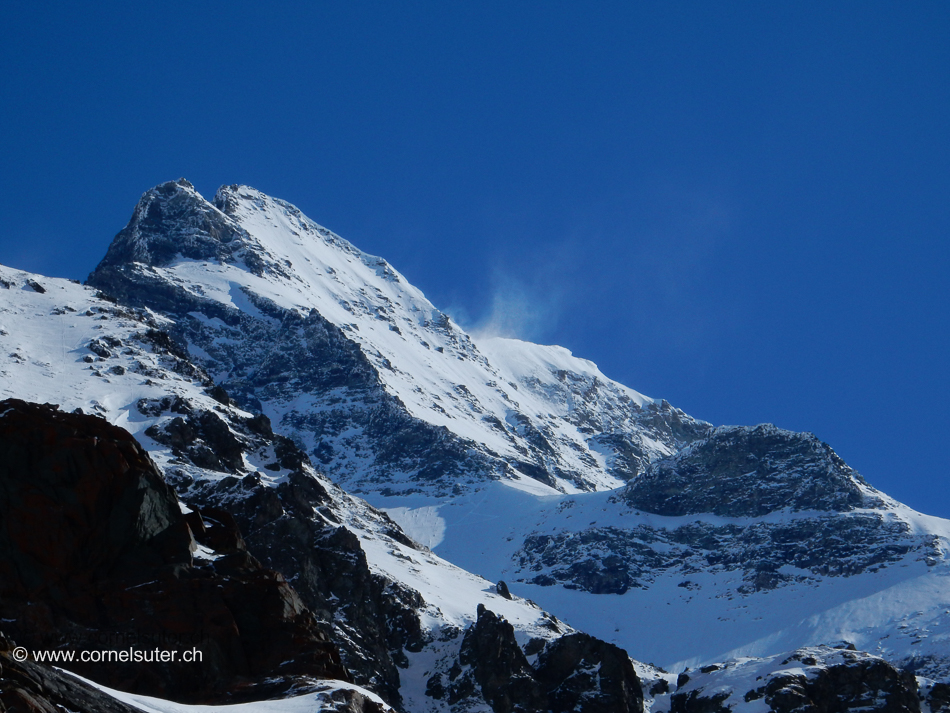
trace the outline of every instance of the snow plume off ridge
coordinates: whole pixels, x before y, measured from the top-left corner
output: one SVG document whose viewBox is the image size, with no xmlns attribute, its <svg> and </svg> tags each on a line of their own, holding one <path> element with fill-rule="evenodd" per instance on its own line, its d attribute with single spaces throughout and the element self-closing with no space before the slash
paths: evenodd
<svg viewBox="0 0 950 713">
<path fill-rule="evenodd" d="M 708 425 L 608 379 L 590 362 L 573 357 L 567 350 L 500 338 L 477 343 L 384 260 L 369 255 L 302 215 L 295 207 L 245 186 L 224 186 L 209 204 L 186 181 L 161 185 L 144 195 L 129 225 L 118 236 L 89 283 L 125 300 L 175 314 L 182 335 L 217 380 L 249 406 L 258 406 L 305 446 L 342 485 L 361 493 L 451 493 L 489 478 L 552 494 L 610 489 L 622 484 L 655 458 L 669 454 L 708 430 Z M 321 351 L 335 363 L 332 375 L 299 350 Z"/>
</svg>

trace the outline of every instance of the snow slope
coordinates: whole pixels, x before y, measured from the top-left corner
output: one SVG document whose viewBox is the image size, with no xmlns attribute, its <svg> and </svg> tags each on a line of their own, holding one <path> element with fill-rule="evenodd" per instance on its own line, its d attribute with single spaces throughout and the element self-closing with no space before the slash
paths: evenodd
<svg viewBox="0 0 950 713">
<path fill-rule="evenodd" d="M 354 695 L 377 703 L 387 712 L 393 711 L 379 696 L 366 689 L 344 681 L 325 680 L 314 683 L 311 692 L 283 699 L 224 705 L 209 705 L 183 704 L 148 696 L 132 694 L 107 687 L 72 673 L 70 675 L 100 690 L 118 700 L 146 713 L 311 713 L 322 711 L 329 713 L 341 710 L 346 699 Z"/>
<path fill-rule="evenodd" d="M 288 469 L 276 464 L 273 446 L 258 453 L 253 443 L 246 443 L 239 467 L 231 471 L 198 466 L 147 434 L 157 427 L 165 427 L 183 413 L 214 412 L 231 429 L 253 415 L 212 397 L 208 376 L 189 362 L 164 349 L 157 331 L 171 326 L 168 320 L 145 309 L 125 309 L 97 296 L 95 290 L 66 280 L 48 278 L 0 266 L 0 398 L 11 397 L 59 405 L 62 410 L 94 413 L 130 431 L 149 451 L 152 458 L 179 483 L 195 482 L 224 487 L 237 476 L 254 478 L 266 488 L 275 488 L 288 480 Z M 507 618 L 517 629 L 519 637 L 549 639 L 572 630 L 568 625 L 552 625 L 551 617 L 539 607 L 520 598 L 508 599 L 497 594 L 493 583 L 451 564 L 432 552 L 393 535 L 393 523 L 377 511 L 305 466 L 305 470 L 332 496 L 331 511 L 314 510 L 313 518 L 341 524 L 356 535 L 372 571 L 421 595 L 422 606 L 418 613 L 427 645 L 410 656 L 409 667 L 403 674 L 403 698 L 409 710 L 447 710 L 444 704 L 425 698 L 425 680 L 440 664 L 447 668 L 457 657 L 461 631 L 474 621 L 479 603 Z M 146 710 L 180 710 L 174 704 L 151 702 Z M 315 705 L 318 699 L 310 696 L 296 702 L 303 707 Z M 231 430 L 231 438 L 247 439 L 241 430 Z"/>
</svg>

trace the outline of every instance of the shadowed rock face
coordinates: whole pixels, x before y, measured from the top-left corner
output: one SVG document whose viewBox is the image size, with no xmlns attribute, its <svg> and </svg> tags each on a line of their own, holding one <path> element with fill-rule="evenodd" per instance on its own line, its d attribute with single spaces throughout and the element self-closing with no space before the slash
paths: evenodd
<svg viewBox="0 0 950 713">
<path fill-rule="evenodd" d="M 96 688 L 51 667 L 30 661 L 16 661 L 10 654 L 15 644 L 0 633 L 0 713 L 60 713 L 65 710 L 81 713 L 137 713 L 138 709 L 133 708 L 113 698 Z"/>
<path fill-rule="evenodd" d="M 458 664 L 448 675 L 450 682 L 446 687 L 441 680 L 430 680 L 429 688 L 453 705 L 472 697 L 477 687 L 495 713 L 570 713 L 642 713 L 643 697 L 641 685 L 628 654 L 618 647 L 583 633 L 568 634 L 546 644 L 533 666 L 517 643 L 511 624 L 480 605 L 477 620 L 465 633 L 460 650 Z"/>
<path fill-rule="evenodd" d="M 167 698 L 218 701 L 263 696 L 285 692 L 300 677 L 347 679 L 337 651 L 281 574 L 265 569 L 245 551 L 242 537 L 226 513 L 212 512 L 197 534 L 207 547 L 219 547 L 215 560 L 193 561 L 194 537 L 174 494 L 148 455 L 129 434 L 97 417 L 62 413 L 52 406 L 42 406 L 11 399 L 0 403 L 0 614 L 6 631 L 26 649 L 107 650 L 200 650 L 202 662 L 72 663 L 65 667 L 114 687 Z"/>
<path fill-rule="evenodd" d="M 543 586 L 559 584 L 597 594 L 623 593 L 632 588 L 649 588 L 662 576 L 682 577 L 680 586 L 690 587 L 693 572 L 742 572 L 735 590 L 740 596 L 828 576 L 847 576 L 880 570 L 915 552 L 930 564 L 943 557 L 934 537 L 916 535 L 905 522 L 888 516 L 889 505 L 827 446 L 811 434 L 789 432 L 767 424 L 754 427 L 722 427 L 677 453 L 657 461 L 610 498 L 613 505 L 642 512 L 680 517 L 710 514 L 730 519 L 716 523 L 699 519 L 664 525 L 631 516 L 624 527 L 608 526 L 529 535 L 515 556 L 526 581 Z"/>
<path fill-rule="evenodd" d="M 196 483 L 187 492 L 188 501 L 205 511 L 210 504 L 224 501 L 245 533 L 249 549 L 268 566 L 294 577 L 295 590 L 320 621 L 330 622 L 346 668 L 356 683 L 370 688 L 392 706 L 400 707 L 400 669 L 410 665 L 404 651 L 419 652 L 427 642 L 418 614 L 426 605 L 419 593 L 371 571 L 356 535 L 338 523 L 331 497 L 319 481 L 306 473 L 301 463 L 308 462 L 306 455 L 287 446 L 285 464 L 296 469 L 278 487 L 266 487 L 253 477 L 217 483 Z M 387 534 L 405 544 L 415 545 L 394 525 Z"/>
<path fill-rule="evenodd" d="M 670 516 L 710 513 L 725 517 L 756 517 L 784 509 L 846 512 L 859 507 L 876 507 L 882 501 L 862 491 L 863 479 L 837 456 L 832 449 L 811 434 L 786 431 L 770 425 L 754 427 L 723 427 L 671 457 L 658 461 L 626 486 L 620 497 L 633 507 L 651 513 Z"/>
<path fill-rule="evenodd" d="M 128 433 L 96 417 L 61 413 L 53 407 L 8 400 L 0 403 L 0 510 L 3 514 L 3 526 L 0 530 L 0 592 L 5 596 L 29 596 L 65 608 L 73 607 L 75 598 L 95 583 L 112 578 L 135 576 L 161 566 L 190 566 L 192 536 L 180 512 L 175 495 L 145 451 Z"/>
<path fill-rule="evenodd" d="M 226 260 L 242 246 L 247 233 L 200 198 L 191 183 L 183 178 L 156 186 L 143 195 L 128 226 L 116 236 L 100 266 L 102 268 L 136 262 L 159 266 L 165 265 L 179 254 L 192 259 Z M 178 230 L 174 234 L 166 228 L 173 224 Z"/>
</svg>

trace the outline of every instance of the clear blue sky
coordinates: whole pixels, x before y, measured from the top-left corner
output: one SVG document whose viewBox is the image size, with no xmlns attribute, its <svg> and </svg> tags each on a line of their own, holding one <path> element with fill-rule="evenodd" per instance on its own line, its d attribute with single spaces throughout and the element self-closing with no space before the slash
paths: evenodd
<svg viewBox="0 0 950 713">
<path fill-rule="evenodd" d="M 385 257 L 463 325 L 496 328 L 537 341 L 561 344 L 598 363 L 606 374 L 716 424 L 773 423 L 818 434 L 877 486 L 919 509 L 950 518 L 948 347 L 950 343 L 950 2 L 836 2 L 473 3 L 339 2 L 6 3 L 0 30 L 0 263 L 48 274 L 85 279 L 146 188 L 184 175 L 209 198 L 221 183 L 245 183 L 290 201 L 363 249 Z"/>
</svg>

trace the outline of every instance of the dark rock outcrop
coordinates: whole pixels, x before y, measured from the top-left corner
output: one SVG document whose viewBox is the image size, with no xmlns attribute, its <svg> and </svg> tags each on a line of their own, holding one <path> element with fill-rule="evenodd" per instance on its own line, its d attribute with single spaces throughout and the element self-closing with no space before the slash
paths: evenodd
<svg viewBox="0 0 950 713">
<path fill-rule="evenodd" d="M 843 652 L 844 662 L 818 669 L 813 676 L 800 675 L 779 675 L 770 679 L 764 690 L 765 700 L 775 713 L 791 713 L 799 711 L 814 711 L 818 713 L 843 710 L 879 711 L 883 713 L 916 713 L 921 710 L 914 674 L 899 670 L 883 660 L 857 652 Z M 794 655 L 792 660 L 799 660 L 806 664 L 815 662 L 806 656 Z"/>
<path fill-rule="evenodd" d="M 822 646 L 797 650 L 783 659 L 749 660 L 712 665 L 680 677 L 677 690 L 671 695 L 670 713 L 725 713 L 745 704 L 760 701 L 775 713 L 836 713 L 850 711 L 885 713 L 918 713 L 921 709 L 916 678 L 911 672 L 900 670 L 880 658 L 863 652 Z M 743 690 L 735 688 L 737 679 L 753 682 L 754 688 Z M 752 671 L 741 674 L 734 671 L 738 667 L 750 667 Z"/>
<path fill-rule="evenodd" d="M 785 522 L 732 523 L 717 525 L 697 521 L 671 529 L 646 525 L 625 527 L 591 527 L 581 531 L 528 536 L 516 556 L 525 580 L 544 586 L 559 584 L 597 594 L 621 594 L 633 587 L 649 587 L 657 578 L 673 572 L 687 580 L 695 572 L 741 571 L 742 579 L 736 590 L 740 596 L 775 588 L 813 576 L 847 576 L 880 569 L 915 551 L 932 560 L 942 556 L 933 538 L 915 536 L 905 522 L 886 518 L 884 513 L 830 513 L 812 517 L 790 518 Z M 790 568 L 798 569 L 799 574 L 788 574 Z"/>
<path fill-rule="evenodd" d="M 193 560 L 194 538 L 173 492 L 147 454 L 127 432 L 93 416 L 60 413 L 54 406 L 41 406 L 10 399 L 0 403 L 0 613 L 6 631 L 30 650 L 94 651 L 99 650 L 172 651 L 174 659 L 146 663 L 131 661 L 100 663 L 76 661 L 63 666 L 114 687 L 168 698 L 215 701 L 262 697 L 285 691 L 300 677 L 347 679 L 337 650 L 281 574 L 264 568 L 244 550 L 241 537 L 223 512 L 211 511 L 199 537 L 210 546 L 222 546 L 209 560 Z M 201 664 L 183 661 L 185 651 L 199 654 Z"/>
<path fill-rule="evenodd" d="M 868 487 L 862 478 L 839 458 L 830 447 L 811 434 L 786 431 L 770 425 L 754 427 L 721 427 L 673 456 L 656 462 L 626 486 L 620 496 L 631 506 L 649 513 L 672 516 L 708 513 L 726 517 L 754 517 L 785 509 L 845 512 L 860 507 L 875 507 L 883 502 L 863 492 L 861 486 Z"/>
<path fill-rule="evenodd" d="M 514 711 L 540 711 L 546 709 L 548 698 L 535 677 L 535 673 L 516 641 L 513 628 L 509 622 L 479 604 L 476 621 L 465 633 L 459 655 L 459 662 L 463 667 L 467 667 L 485 699 L 496 713 L 510 713 Z M 465 685 L 464 680 L 454 687 L 455 696 L 450 695 L 450 702 Z"/>
<path fill-rule="evenodd" d="M 584 633 L 567 634 L 549 644 L 540 655 L 536 667 L 536 676 L 548 694 L 550 709 L 554 713 L 633 713 L 643 710 L 643 696 L 641 684 L 628 655 L 623 649 Z"/>
<path fill-rule="evenodd" d="M 111 697 L 98 689 L 52 667 L 31 661 L 17 661 L 12 655 L 13 643 L 0 634 L 0 713 L 61 713 L 66 710 L 76 713 L 140 713 L 138 708 L 133 708 Z"/>
<path fill-rule="evenodd" d="M 116 236 L 99 266 L 102 270 L 135 262 L 161 267 L 178 255 L 195 260 L 226 260 L 244 245 L 245 231 L 223 216 L 196 193 L 191 183 L 184 179 L 161 184 L 143 194 L 127 227 Z M 176 227 L 175 231 L 168 230 L 171 225 Z"/>
<path fill-rule="evenodd" d="M 11 654 L 15 644 L 0 632 L 0 713 L 62 713 L 66 711 L 73 713 L 140 713 L 140 708 L 132 707 L 101 690 L 49 665 L 28 660 L 20 661 Z M 294 695 L 307 695 L 312 705 L 325 713 L 391 713 L 392 709 L 380 704 L 360 691 L 335 685 L 325 686 L 318 681 L 301 685 Z"/>
<path fill-rule="evenodd" d="M 371 572 L 358 538 L 343 526 L 334 510 L 332 498 L 318 479 L 309 474 L 309 459 L 287 443 L 286 462 L 300 465 L 277 488 L 264 487 L 257 478 L 229 479 L 216 484 L 199 482 L 186 491 L 187 499 L 203 512 L 217 512 L 214 503 L 225 503 L 243 532 L 249 549 L 268 567 L 293 574 L 294 589 L 340 647 L 343 662 L 355 682 L 369 687 L 397 708 L 401 702 L 399 668 L 409 665 L 404 651 L 420 651 L 427 641 L 418 613 L 425 606 L 419 593 Z M 391 521 L 391 535 L 411 543 Z M 369 515 L 378 517 L 385 528 L 385 516 L 366 507 Z"/>
<path fill-rule="evenodd" d="M 539 713 L 548 711 L 555 713 L 642 713 L 643 695 L 640 681 L 626 652 L 618 647 L 583 633 L 568 634 L 545 644 L 533 666 L 516 641 L 513 628 L 505 619 L 479 605 L 477 620 L 466 632 L 461 645 L 458 663 L 446 676 L 435 676 L 429 683 L 431 693 L 455 703 L 471 698 L 478 690 L 495 713 Z M 529 642 L 532 653 L 537 653 L 538 639 Z"/>
<path fill-rule="evenodd" d="M 944 682 L 938 682 L 933 685 L 927 697 L 927 701 L 930 707 L 931 713 L 950 713 L 950 683 Z"/>
<path fill-rule="evenodd" d="M 826 445 L 810 434 L 790 432 L 764 425 L 755 427 L 722 427 L 673 455 L 654 462 L 609 499 L 628 518 L 622 526 L 595 526 L 529 535 L 515 556 L 521 569 L 520 580 L 547 587 L 556 584 L 597 594 L 622 594 L 631 588 L 648 588 L 660 577 L 675 576 L 686 582 L 697 571 L 713 572 L 740 571 L 741 580 L 734 590 L 740 597 L 790 584 L 877 571 L 917 553 L 917 558 L 932 565 L 944 558 L 935 536 L 918 534 L 902 519 L 893 515 L 888 504 Z M 659 525 L 641 513 L 683 517 L 710 514 L 731 520 L 712 522 L 703 519 Z"/>
</svg>

